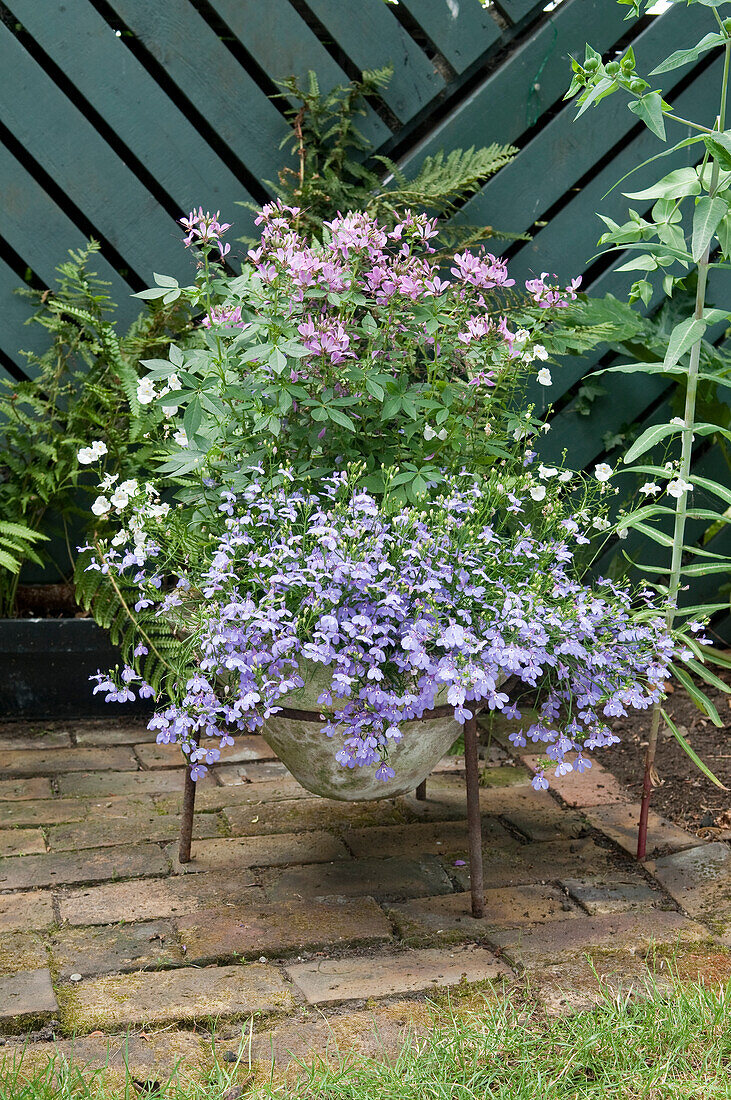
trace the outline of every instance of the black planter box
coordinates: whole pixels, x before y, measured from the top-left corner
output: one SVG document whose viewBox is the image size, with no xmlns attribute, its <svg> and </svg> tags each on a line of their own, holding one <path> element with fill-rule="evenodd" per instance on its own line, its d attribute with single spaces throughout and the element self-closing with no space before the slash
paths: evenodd
<svg viewBox="0 0 731 1100">
<path fill-rule="evenodd" d="M 112 646 L 106 632 L 91 619 L 76 618 L 58 619 L 0 619 L 0 715 L 1 719 L 22 718 L 48 718 L 118 717 L 151 713 L 150 700 L 122 704 L 105 703 L 103 694 L 92 695 L 94 685 L 87 678 L 99 670 L 105 672 L 121 662 L 119 651 Z"/>
</svg>

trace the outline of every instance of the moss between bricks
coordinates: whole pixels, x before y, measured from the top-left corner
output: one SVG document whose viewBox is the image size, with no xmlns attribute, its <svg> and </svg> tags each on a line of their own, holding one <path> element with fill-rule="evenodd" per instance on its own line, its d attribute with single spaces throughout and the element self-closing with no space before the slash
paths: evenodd
<svg viewBox="0 0 731 1100">
<path fill-rule="evenodd" d="M 39 934 L 28 932 L 12 932 L 0 936 L 0 976 L 14 974 L 19 972 L 39 969 L 47 966 L 47 945 L 44 941 L 44 937 Z"/>
</svg>

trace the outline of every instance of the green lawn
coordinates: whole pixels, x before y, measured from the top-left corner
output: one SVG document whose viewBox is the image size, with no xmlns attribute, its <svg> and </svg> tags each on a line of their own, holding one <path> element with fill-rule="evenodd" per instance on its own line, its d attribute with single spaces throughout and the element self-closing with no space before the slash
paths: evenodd
<svg viewBox="0 0 731 1100">
<path fill-rule="evenodd" d="M 713 1100 L 731 1097 L 731 986 L 687 985 L 666 996 L 657 991 L 647 1000 L 609 999 L 592 1011 L 547 1020 L 534 1008 L 515 1005 L 499 998 L 471 999 L 434 1007 L 433 1029 L 409 1038 L 398 1056 L 390 1060 L 339 1057 L 301 1067 L 300 1074 L 263 1083 L 249 1083 L 245 1051 L 239 1066 L 219 1066 L 200 1084 L 183 1083 L 187 1075 L 182 1067 L 179 1075 L 161 1085 L 162 1094 L 174 1100 L 224 1100 L 250 1100 L 420 1100 L 633 1100 L 640 1097 L 649 1100 Z M 131 1082 L 112 1081 L 103 1069 L 88 1075 L 58 1059 L 42 1072 L 27 1074 L 0 1070 L 1 1100 L 123 1100 L 157 1095 Z"/>
</svg>

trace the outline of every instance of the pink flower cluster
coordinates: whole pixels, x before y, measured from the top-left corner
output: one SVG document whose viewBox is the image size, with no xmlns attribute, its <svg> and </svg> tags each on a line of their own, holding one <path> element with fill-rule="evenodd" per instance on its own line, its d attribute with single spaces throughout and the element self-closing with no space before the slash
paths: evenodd
<svg viewBox="0 0 731 1100">
<path fill-rule="evenodd" d="M 209 212 L 204 212 L 200 206 L 197 211 L 191 211 L 187 218 L 180 218 L 180 224 L 188 231 L 184 241 L 186 247 L 193 245 L 215 245 L 218 249 L 222 259 L 230 252 L 230 244 L 222 242 L 221 237 L 231 227 L 230 223 L 219 223 L 220 211 L 213 215 Z"/>
<path fill-rule="evenodd" d="M 562 288 L 557 284 L 557 275 L 549 276 L 548 272 L 543 272 L 540 278 L 526 281 L 526 288 L 540 308 L 562 308 L 568 306 L 569 302 L 577 298 L 577 291 L 581 283 L 581 277 L 579 276 L 573 279 L 568 286 Z M 550 278 L 554 279 L 553 283 L 546 282 Z"/>
</svg>

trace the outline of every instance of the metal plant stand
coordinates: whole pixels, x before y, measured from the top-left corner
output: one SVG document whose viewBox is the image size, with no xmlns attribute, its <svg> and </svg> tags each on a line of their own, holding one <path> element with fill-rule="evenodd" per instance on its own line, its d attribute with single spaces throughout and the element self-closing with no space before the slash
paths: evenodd
<svg viewBox="0 0 731 1100">
<path fill-rule="evenodd" d="M 471 911 L 474 918 L 484 917 L 484 900 L 481 821 L 479 791 L 477 732 L 477 722 L 474 716 L 465 722 L 464 731 L 467 816 L 468 826 L 468 843 L 471 891 Z M 196 788 L 196 783 L 190 778 L 190 768 L 186 766 L 179 845 L 179 863 L 184 864 L 190 862 Z M 309 721 L 321 721 L 319 713 L 282 708 L 281 712 L 284 717 Z M 436 717 L 451 713 L 451 707 L 441 707 L 425 713 L 424 717 Z M 416 798 L 422 801 L 426 800 L 426 778 L 416 789 Z"/>
</svg>

